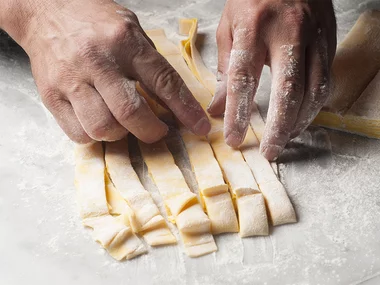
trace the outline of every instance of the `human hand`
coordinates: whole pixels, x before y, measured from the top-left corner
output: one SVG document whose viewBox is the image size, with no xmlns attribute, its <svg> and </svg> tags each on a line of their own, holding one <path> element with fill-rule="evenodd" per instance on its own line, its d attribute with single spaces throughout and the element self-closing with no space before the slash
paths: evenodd
<svg viewBox="0 0 380 285">
<path fill-rule="evenodd" d="M 18 25 L 8 25 L 9 34 L 23 47 L 30 57 L 33 74 L 43 102 L 54 116 L 60 126 L 71 139 L 80 143 L 86 143 L 92 140 L 114 141 L 122 138 L 129 132 L 148 144 L 160 139 L 167 133 L 168 127 L 156 117 L 144 100 L 136 91 L 135 81 L 139 81 L 149 93 L 157 95 L 174 113 L 183 124 L 199 135 L 206 135 L 211 128 L 206 115 L 199 104 L 194 98 L 178 74 L 170 65 L 155 49 L 153 44 L 141 27 L 135 14 L 111 0 L 63 0 L 43 1 L 39 0 L 29 1 L 19 0 L 18 9 L 29 21 L 10 19 L 7 23 L 13 22 Z"/>
<path fill-rule="evenodd" d="M 333 7 L 331 0 L 317 1 L 306 1 L 294 0 L 290 1 L 268 0 L 228 0 L 217 31 L 218 57 L 218 78 L 216 94 L 208 109 L 210 115 L 221 115 L 225 110 L 225 137 L 227 144 L 233 147 L 237 147 L 243 142 L 249 123 L 253 101 L 258 85 L 264 63 L 270 66 L 272 75 L 272 88 L 266 125 L 260 149 L 263 155 L 269 160 L 275 160 L 282 151 L 289 139 L 293 138 L 305 129 L 313 120 L 322 107 L 329 94 L 330 69 L 336 48 L 336 25 Z"/>
</svg>

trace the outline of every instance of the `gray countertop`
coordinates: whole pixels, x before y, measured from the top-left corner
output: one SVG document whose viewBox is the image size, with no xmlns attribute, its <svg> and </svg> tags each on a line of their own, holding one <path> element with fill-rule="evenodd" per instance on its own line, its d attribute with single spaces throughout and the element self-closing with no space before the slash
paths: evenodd
<svg viewBox="0 0 380 285">
<path fill-rule="evenodd" d="M 188 258 L 183 252 L 181 245 L 151 249 L 149 254 L 124 262 L 113 261 L 92 239 L 89 230 L 83 228 L 77 207 L 73 179 L 73 145 L 64 135 L 51 116 L 41 104 L 31 74 L 27 56 L 3 37 L 0 41 L 0 128 L 2 135 L 0 141 L 0 284 L 8 285 L 23 284 L 247 284 L 380 284 L 380 150 L 380 141 L 315 127 L 311 128 L 292 144 L 281 158 L 279 164 L 280 174 L 298 214 L 299 223 L 273 228 L 269 237 L 249 238 L 242 240 L 235 234 L 215 237 L 220 251 L 197 259 Z M 200 32 L 204 34 L 202 54 L 207 65 L 215 71 L 216 65 L 216 48 L 214 36 L 224 3 L 220 0 L 156 1 L 152 0 L 136 1 L 121 1 L 138 14 L 144 29 L 163 27 L 171 39 L 177 40 L 177 22 L 179 17 L 198 17 L 200 21 Z M 335 0 L 338 22 L 338 38 L 340 41 L 354 23 L 361 11 L 380 5 L 374 1 Z M 259 102 L 264 114 L 270 79 L 266 70 L 259 91 Z M 155 190 L 147 179 L 147 187 Z"/>
</svg>

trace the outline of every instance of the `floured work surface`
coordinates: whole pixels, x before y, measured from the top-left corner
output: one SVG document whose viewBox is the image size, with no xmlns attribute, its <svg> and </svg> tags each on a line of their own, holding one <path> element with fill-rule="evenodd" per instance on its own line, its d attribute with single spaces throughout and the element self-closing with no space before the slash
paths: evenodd
<svg viewBox="0 0 380 285">
<path fill-rule="evenodd" d="M 151 249 L 149 253 L 125 262 L 115 261 L 91 239 L 90 231 L 82 227 L 78 212 L 73 183 L 74 162 L 72 155 L 73 146 L 65 137 L 52 118 L 47 116 L 39 100 L 26 57 L 14 51 L 0 50 L 0 128 L 5 134 L 0 144 L 0 223 L 2 230 L 0 236 L 0 284 L 46 284 L 53 279 L 55 284 L 100 284 L 247 284 L 356 284 L 370 280 L 374 284 L 380 283 L 376 279 L 380 270 L 380 232 L 378 220 L 379 214 L 379 194 L 380 142 L 320 128 L 310 128 L 294 148 L 287 150 L 292 153 L 281 158 L 280 173 L 299 216 L 298 223 L 275 228 L 269 237 L 256 237 L 242 240 L 237 234 L 229 234 L 215 237 L 219 250 L 214 254 L 195 259 L 189 258 L 184 254 L 182 246 L 170 246 Z M 206 61 L 208 67 L 216 67 L 216 44 L 212 41 L 224 5 L 223 1 L 159 1 L 120 1 L 136 12 L 145 29 L 164 27 L 171 39 L 177 43 L 177 18 L 189 16 L 201 18 L 200 33 L 206 34 L 202 56 Z M 340 39 L 351 27 L 357 18 L 358 4 L 363 5 L 363 1 L 336 0 L 334 4 L 337 12 Z M 131 158 L 145 187 L 157 197 L 157 192 L 138 156 Z M 189 165 L 183 158 L 182 150 L 173 140 L 175 158 L 192 187 L 194 182 Z M 262 88 L 269 88 L 269 77 L 262 77 Z M 173 233 L 177 236 L 174 228 L 169 224 Z"/>
<path fill-rule="evenodd" d="M 336 55 L 332 67 L 332 80 L 331 96 L 323 109 L 314 120 L 313 124 L 332 128 L 350 132 L 374 138 L 380 138 L 380 42 L 380 10 L 365 11 L 359 18 L 351 30 L 343 41 L 338 47 Z"/>
</svg>

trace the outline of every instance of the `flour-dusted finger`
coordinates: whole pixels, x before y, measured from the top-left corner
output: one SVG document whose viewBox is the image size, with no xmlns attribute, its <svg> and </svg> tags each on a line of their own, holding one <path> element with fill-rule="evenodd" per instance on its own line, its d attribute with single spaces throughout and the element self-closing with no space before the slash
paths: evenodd
<svg viewBox="0 0 380 285">
<path fill-rule="evenodd" d="M 47 89 L 40 90 L 42 101 L 46 107 L 52 114 L 59 125 L 68 137 L 72 140 L 77 143 L 83 144 L 91 142 L 92 140 L 85 131 L 79 121 L 75 113 L 71 104 L 63 95 L 59 90 L 53 89 L 45 88 Z"/>
<path fill-rule="evenodd" d="M 227 93 L 227 81 L 228 77 L 227 75 L 233 40 L 231 30 L 227 21 L 222 19 L 224 18 L 223 15 L 218 28 L 216 38 L 217 39 L 218 53 L 218 61 L 217 80 L 215 93 L 213 98 L 208 107 L 207 111 L 212 115 L 218 115 L 222 114 L 225 110 Z"/>
<path fill-rule="evenodd" d="M 167 134 L 168 128 L 165 124 L 156 117 L 145 101 L 138 93 L 136 90 L 136 81 L 124 77 L 116 71 L 110 71 L 94 79 L 95 87 L 102 97 L 113 115 L 119 123 L 138 138 L 147 143 L 151 143 L 160 139 Z"/>
<path fill-rule="evenodd" d="M 314 44 L 306 50 L 306 60 L 307 66 L 305 82 L 305 93 L 303 101 L 298 114 L 298 118 L 292 133 L 292 137 L 298 136 L 302 131 L 306 129 L 320 111 L 327 99 L 329 94 L 330 80 L 327 44 L 326 40 L 321 40 L 321 42 Z"/>
<path fill-rule="evenodd" d="M 234 34 L 234 40 L 229 63 L 227 87 L 227 95 L 225 117 L 224 135 L 227 144 L 232 147 L 238 147 L 244 140 L 249 124 L 253 101 L 257 88 L 260 76 L 266 56 L 266 50 L 263 42 L 260 40 L 258 32 L 254 29 L 235 29 Z"/>
<path fill-rule="evenodd" d="M 117 122 L 102 98 L 98 92 L 91 86 L 87 84 L 82 84 L 82 85 L 66 96 L 69 98 L 75 113 L 86 133 L 93 139 L 99 141 L 113 141 L 121 139 L 127 135 L 127 130 Z"/>
<path fill-rule="evenodd" d="M 261 145 L 261 153 L 269 160 L 275 160 L 283 150 L 289 139 L 297 120 L 299 110 L 302 103 L 304 94 L 305 48 L 303 44 L 295 42 L 277 45 L 271 47 L 270 52 L 272 75 L 272 89 L 270 99 L 266 125 Z"/>
</svg>

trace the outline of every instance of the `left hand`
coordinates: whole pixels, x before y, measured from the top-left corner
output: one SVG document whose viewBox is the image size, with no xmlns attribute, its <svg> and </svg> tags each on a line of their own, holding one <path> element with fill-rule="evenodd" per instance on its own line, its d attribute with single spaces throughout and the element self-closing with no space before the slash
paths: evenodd
<svg viewBox="0 0 380 285">
<path fill-rule="evenodd" d="M 226 143 L 233 147 L 237 147 L 243 142 L 249 123 L 253 101 L 258 85 L 264 63 L 270 66 L 272 74 L 272 86 L 266 127 L 261 144 L 261 152 L 269 160 L 275 160 L 282 151 L 289 140 L 304 130 L 313 120 L 322 107 L 329 94 L 329 87 L 330 69 L 336 48 L 336 25 L 334 12 L 331 0 L 302 1 L 298 0 L 285 1 L 275 0 L 228 0 L 217 31 L 218 55 L 218 80 L 216 94 L 208 109 L 210 115 L 220 115 L 225 111 L 225 135 Z"/>
</svg>

